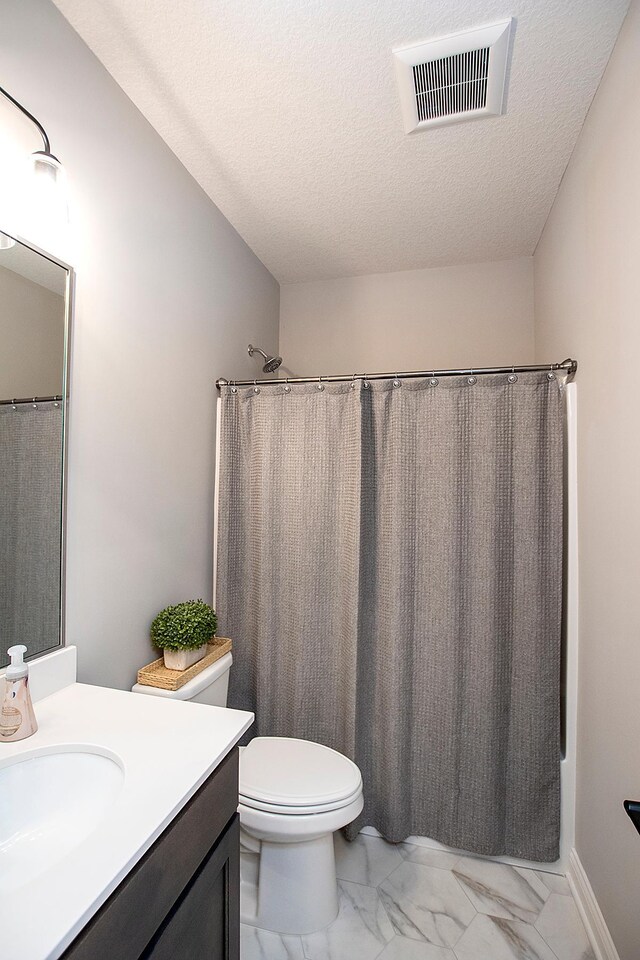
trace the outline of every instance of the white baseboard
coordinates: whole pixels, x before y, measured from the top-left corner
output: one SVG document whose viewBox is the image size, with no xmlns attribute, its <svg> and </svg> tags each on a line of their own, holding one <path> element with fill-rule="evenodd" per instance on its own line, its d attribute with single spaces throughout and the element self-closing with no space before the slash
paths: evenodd
<svg viewBox="0 0 640 960">
<path fill-rule="evenodd" d="M 569 856 L 569 868 L 567 876 L 576 904 L 580 913 L 596 956 L 596 960 L 621 960 L 607 926 L 584 868 L 575 849 L 571 849 Z"/>
</svg>

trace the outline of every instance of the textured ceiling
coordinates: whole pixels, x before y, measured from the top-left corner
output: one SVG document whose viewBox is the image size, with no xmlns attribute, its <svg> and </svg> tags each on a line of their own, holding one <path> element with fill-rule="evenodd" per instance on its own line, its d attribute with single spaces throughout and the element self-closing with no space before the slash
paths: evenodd
<svg viewBox="0 0 640 960">
<path fill-rule="evenodd" d="M 0 267 L 14 272 L 60 296 L 65 296 L 67 271 L 44 256 L 38 254 L 21 243 L 17 243 L 12 247 L 0 250 Z"/>
<path fill-rule="evenodd" d="M 368 0 L 126 0 L 55 0 L 56 4 L 159 133 L 268 268 L 283 282 L 514 257 L 532 254 L 628 5 L 628 0 Z M 408 134 L 403 133 L 391 47 L 418 42 L 509 17 L 516 17 L 506 116 Z"/>
</svg>

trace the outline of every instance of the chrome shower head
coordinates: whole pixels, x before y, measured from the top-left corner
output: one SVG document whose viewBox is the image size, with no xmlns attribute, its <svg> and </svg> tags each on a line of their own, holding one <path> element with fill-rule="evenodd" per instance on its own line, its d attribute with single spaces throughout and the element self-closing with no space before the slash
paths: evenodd
<svg viewBox="0 0 640 960">
<path fill-rule="evenodd" d="M 278 356 L 271 356 L 267 354 L 260 348 L 249 344 L 248 349 L 248 354 L 252 357 L 256 351 L 261 354 L 265 361 L 262 369 L 264 373 L 269 373 L 273 372 L 279 368 L 282 362 L 282 357 Z"/>
<path fill-rule="evenodd" d="M 273 372 L 279 368 L 282 362 L 282 357 L 276 356 L 278 357 L 272 357 L 264 364 L 263 368 L 263 372 L 268 373 Z"/>
</svg>

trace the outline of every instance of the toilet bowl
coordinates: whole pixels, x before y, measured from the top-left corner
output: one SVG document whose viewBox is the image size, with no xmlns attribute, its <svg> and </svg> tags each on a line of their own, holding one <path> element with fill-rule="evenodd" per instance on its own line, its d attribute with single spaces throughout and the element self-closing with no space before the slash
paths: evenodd
<svg viewBox="0 0 640 960">
<path fill-rule="evenodd" d="M 361 774 L 356 764 L 338 752 L 312 741 L 291 738 L 257 737 L 240 750 L 239 803 L 241 846 L 241 922 L 285 934 L 304 934 L 316 931 L 330 924 L 338 914 L 338 903 L 333 841 L 333 833 L 355 819 L 363 809 L 363 791 Z M 190 700 L 225 707 L 232 654 L 227 654 L 175 692 L 137 684 L 132 688 L 134 692 L 174 699 Z"/>
</svg>

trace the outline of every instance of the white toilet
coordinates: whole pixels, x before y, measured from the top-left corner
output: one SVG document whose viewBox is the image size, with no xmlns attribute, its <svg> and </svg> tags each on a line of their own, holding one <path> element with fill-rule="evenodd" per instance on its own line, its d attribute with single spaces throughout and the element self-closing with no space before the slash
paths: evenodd
<svg viewBox="0 0 640 960">
<path fill-rule="evenodd" d="M 355 819 L 363 809 L 362 779 L 358 766 L 339 753 L 315 742 L 289 738 L 257 737 L 240 750 L 239 807 L 241 830 L 241 921 L 245 923 L 281 933 L 302 934 L 320 930 L 337 917 L 338 905 L 333 842 L 333 833 Z M 225 707 L 232 656 L 228 654 L 175 692 L 137 684 L 133 688 L 134 692 Z"/>
</svg>

